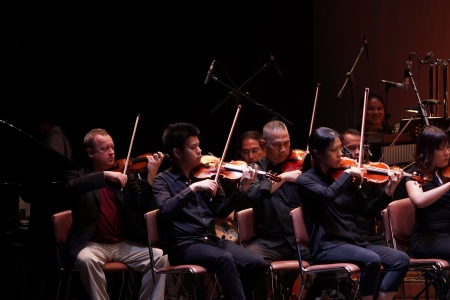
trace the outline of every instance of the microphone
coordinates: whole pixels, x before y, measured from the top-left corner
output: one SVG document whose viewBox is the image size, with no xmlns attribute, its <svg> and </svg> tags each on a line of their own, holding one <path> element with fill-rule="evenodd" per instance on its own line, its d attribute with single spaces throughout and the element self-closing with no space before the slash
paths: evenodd
<svg viewBox="0 0 450 300">
<path fill-rule="evenodd" d="M 362 38 L 364 42 L 364 47 L 366 54 L 367 61 L 370 61 L 369 56 L 368 47 L 367 40 L 364 34 L 363 33 Z"/>
<path fill-rule="evenodd" d="M 405 89 L 408 89 L 410 77 L 409 71 L 410 73 L 411 68 L 412 60 L 411 62 L 412 56 L 412 51 L 408 56 L 408 61 L 407 61 L 405 70 L 404 75 L 404 81 Z"/>
<path fill-rule="evenodd" d="M 208 71 L 207 70 L 207 74 L 204 82 L 205 85 L 208 84 L 210 78 L 214 68 L 215 60 L 213 60 Z"/>
<path fill-rule="evenodd" d="M 379 80 L 379 82 L 381 82 L 385 84 L 389 87 L 396 87 L 401 89 L 405 89 L 406 91 L 407 87 L 404 83 L 397 83 L 385 80 Z M 409 81 L 409 78 L 408 79 Z"/>
<path fill-rule="evenodd" d="M 274 55 L 270 55 L 270 58 L 273 65 L 276 69 L 280 77 L 282 77 L 282 74 L 278 66 L 276 61 L 273 56 Z"/>
<path fill-rule="evenodd" d="M 425 58 L 424 56 L 423 61 L 425 61 L 432 57 L 433 57 L 434 53 L 430 51 L 425 55 Z"/>
</svg>

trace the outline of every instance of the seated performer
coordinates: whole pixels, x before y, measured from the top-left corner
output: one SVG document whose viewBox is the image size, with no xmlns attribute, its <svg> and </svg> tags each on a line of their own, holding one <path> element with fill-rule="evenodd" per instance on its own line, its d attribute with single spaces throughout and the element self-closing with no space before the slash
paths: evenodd
<svg viewBox="0 0 450 300">
<path fill-rule="evenodd" d="M 385 111 L 385 107 L 382 98 L 378 95 L 373 93 L 369 93 L 366 110 L 365 131 L 368 132 L 378 132 L 384 134 L 392 134 L 392 129 L 390 125 L 386 123 L 385 116 L 386 112 Z M 364 99 L 361 99 L 361 112 L 363 111 Z M 357 127 L 361 129 L 361 126 Z"/>
<path fill-rule="evenodd" d="M 176 123 L 168 126 L 163 133 L 163 143 L 165 151 L 171 156 L 173 164 L 170 168 L 158 174 L 154 180 L 153 189 L 154 195 L 162 215 L 164 251 L 168 253 L 170 263 L 174 265 L 183 264 L 194 264 L 202 266 L 210 271 L 216 272 L 226 299 L 253 299 L 252 291 L 256 282 L 262 280 L 266 266 L 263 259 L 251 251 L 228 240 L 220 239 L 216 234 L 214 226 L 215 218 L 225 218 L 234 210 L 256 175 L 256 170 L 250 167 L 244 169 L 239 186 L 227 200 L 222 189 L 215 181 L 208 179 L 198 181 L 192 175 L 192 170 L 200 164 L 202 156 L 198 137 L 200 132 L 194 125 L 186 123 Z"/>
<path fill-rule="evenodd" d="M 263 150 L 261 144 L 262 134 L 258 131 L 246 131 L 239 137 L 238 151 L 240 159 L 244 160 L 247 164 L 251 164 L 256 162 L 263 158 L 265 154 L 265 150 Z M 236 212 L 252 207 L 251 201 L 248 197 L 244 197 L 234 211 Z M 221 182 L 227 196 L 229 194 L 230 184 L 233 188 L 233 183 L 226 183 L 222 181 Z"/>
<path fill-rule="evenodd" d="M 314 162 L 312 168 L 297 178 L 296 182 L 302 199 L 305 216 L 308 220 L 310 236 L 310 250 L 315 262 L 322 263 L 348 262 L 358 265 L 361 269 L 360 285 L 359 292 L 363 300 L 373 300 L 374 295 L 378 293 L 378 299 L 393 299 L 404 278 L 409 266 L 409 258 L 406 253 L 383 246 L 370 244 L 361 234 L 356 224 L 356 214 L 369 215 L 373 211 L 381 210 L 380 203 L 385 203 L 384 198 L 392 196 L 395 188 L 403 176 L 403 172 L 389 172 L 389 189 L 378 198 L 370 202 L 361 201 L 361 194 L 357 191 L 360 181 L 364 176 L 364 172 L 356 167 L 351 167 L 345 170 L 341 170 L 341 174 L 333 177 L 333 171 L 340 168 L 342 154 L 341 149 L 342 145 L 339 134 L 331 128 L 322 127 L 313 131 L 308 140 L 309 149 Z M 379 286 L 379 291 L 377 291 L 381 265 L 386 273 Z"/>
<path fill-rule="evenodd" d="M 290 211 L 302 205 L 299 195 L 296 188 L 295 181 L 302 172 L 298 169 L 284 173 L 283 165 L 290 162 L 286 161 L 291 154 L 290 137 L 285 123 L 275 120 L 265 124 L 263 128 L 263 136 L 261 143 L 267 155 L 256 163 L 259 170 L 276 172 L 281 178 L 281 182 L 272 182 L 263 175 L 259 175 L 249 188 L 248 197 L 251 200 L 256 222 L 256 235 L 248 248 L 262 256 L 269 267 L 271 261 L 297 259 L 296 243 L 290 217 Z M 300 272 L 289 272 L 282 277 L 280 290 L 275 293 L 282 293 L 287 300 L 292 293 L 292 287 Z M 323 285 L 318 279 L 309 290 L 305 299 L 315 299 L 325 289 L 331 285 Z M 260 300 L 265 297 L 267 288 L 262 284 L 255 292 Z M 302 257 L 307 261 L 311 258 L 308 249 L 302 249 Z"/>
<path fill-rule="evenodd" d="M 374 210 L 371 215 L 363 216 L 357 213 L 356 222 L 357 226 L 359 229 L 362 236 L 370 243 L 380 245 L 387 246 L 386 238 L 384 235 L 384 228 L 381 221 L 381 210 L 385 209 L 386 207 L 393 199 L 392 197 L 383 197 L 384 203 L 379 203 L 380 210 Z M 348 129 L 342 132 L 341 139 L 343 149 L 348 150 L 350 158 L 358 160 L 361 155 L 364 162 L 364 151 L 361 153 L 359 151 L 361 143 L 361 137 L 359 131 L 352 129 Z M 390 187 L 388 185 L 379 187 L 376 185 L 368 183 L 364 183 L 361 188 L 361 191 L 366 198 L 363 198 L 363 201 L 369 201 L 374 198 L 378 197 Z"/>
<path fill-rule="evenodd" d="M 247 131 L 240 135 L 238 146 L 238 151 L 240 158 L 248 164 L 254 163 L 258 161 L 263 158 L 266 150 L 262 149 L 261 143 L 262 135 L 259 131 Z"/>
<path fill-rule="evenodd" d="M 138 225 L 139 221 L 135 219 L 135 215 L 142 216 L 148 209 L 153 198 L 151 185 L 161 163 L 163 156 L 160 152 L 148 157 L 147 172 L 147 181 L 142 189 L 133 175 L 125 175 L 119 172 L 107 171 L 114 165 L 115 159 L 114 143 L 110 135 L 103 129 L 93 129 L 84 136 L 84 148 L 90 161 L 90 167 L 77 171 L 71 170 L 66 172 L 64 177 L 65 185 L 73 203 L 72 212 L 73 223 L 69 233 L 63 255 L 63 260 L 67 266 L 74 263 L 87 290 L 91 299 L 109 299 L 106 289 L 106 281 L 103 269 L 106 262 L 121 262 L 133 269 L 142 273 L 142 279 L 139 299 L 164 299 L 165 275 L 155 275 L 155 281 L 153 277 L 146 232 Z M 158 267 L 163 267 L 167 265 L 167 258 L 160 249 L 153 249 L 153 254 Z"/>
<path fill-rule="evenodd" d="M 442 175 L 442 170 L 446 170 L 448 166 L 450 157 L 449 144 L 449 139 L 446 133 L 442 129 L 432 126 L 423 129 L 422 133 L 418 137 L 415 155 L 415 160 L 418 167 L 410 170 L 410 172 L 418 172 L 419 175 L 426 177 L 428 181 L 422 184 L 410 179 L 405 183 L 409 198 L 415 207 L 415 222 L 410 240 L 410 251 L 413 256 L 419 258 L 439 258 L 444 259 L 450 262 L 450 220 L 448 217 L 450 213 L 450 182 L 447 177 Z"/>
</svg>

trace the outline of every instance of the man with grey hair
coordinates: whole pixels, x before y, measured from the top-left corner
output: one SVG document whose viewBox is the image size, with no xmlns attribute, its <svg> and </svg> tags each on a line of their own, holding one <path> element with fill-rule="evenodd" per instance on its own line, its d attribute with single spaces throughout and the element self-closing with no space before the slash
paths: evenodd
<svg viewBox="0 0 450 300">
<path fill-rule="evenodd" d="M 289 211 L 302 205 L 295 183 L 296 178 L 301 175 L 301 171 L 297 169 L 285 172 L 283 166 L 289 158 L 292 152 L 288 130 L 283 122 L 276 120 L 272 120 L 265 124 L 261 144 L 266 152 L 266 156 L 256 163 L 259 170 L 276 172 L 281 177 L 281 182 L 273 182 L 260 174 L 249 188 L 248 195 L 252 202 L 252 207 L 255 214 L 256 228 L 252 243 L 248 248 L 262 256 L 268 265 L 273 261 L 297 259 L 296 243 Z M 287 272 L 283 277 L 275 293 L 282 293 L 286 300 L 292 293 L 292 287 L 300 272 Z M 311 287 L 306 297 L 313 300 L 324 289 L 319 287 L 317 291 Z M 262 299 L 267 295 L 265 285 L 254 291 L 257 298 Z M 302 249 L 302 258 L 307 261 L 311 259 L 308 249 Z M 280 295 L 273 295 L 274 298 Z M 257 295 L 260 291 L 262 295 Z"/>
</svg>

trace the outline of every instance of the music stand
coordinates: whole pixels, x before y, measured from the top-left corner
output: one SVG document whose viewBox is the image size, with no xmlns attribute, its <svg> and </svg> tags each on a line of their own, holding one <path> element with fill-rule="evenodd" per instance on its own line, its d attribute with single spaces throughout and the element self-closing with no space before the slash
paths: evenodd
<svg viewBox="0 0 450 300">
<path fill-rule="evenodd" d="M 423 128 L 423 123 L 421 118 L 413 118 L 405 130 L 409 133 L 414 142 L 416 142 L 418 137 L 421 133 Z M 429 122 L 431 127 L 432 126 L 438 127 L 444 130 L 445 120 L 443 117 L 428 117 Z M 400 129 L 404 127 L 408 122 L 411 119 L 402 119 L 400 123 Z"/>
</svg>

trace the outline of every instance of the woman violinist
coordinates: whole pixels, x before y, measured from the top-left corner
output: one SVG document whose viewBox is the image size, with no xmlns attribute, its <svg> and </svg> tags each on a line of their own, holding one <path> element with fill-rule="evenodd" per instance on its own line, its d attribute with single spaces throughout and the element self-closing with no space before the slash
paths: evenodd
<svg viewBox="0 0 450 300">
<path fill-rule="evenodd" d="M 403 172 L 389 172 L 389 182 L 383 194 L 369 202 L 362 201 L 362 194 L 357 191 L 364 173 L 359 167 L 351 167 L 343 171 L 335 180 L 332 176 L 332 172 L 340 167 L 342 155 L 341 150 L 342 146 L 339 134 L 331 128 L 322 127 L 313 131 L 308 140 L 308 145 L 314 163 L 312 168 L 297 178 L 296 182 L 301 195 L 305 216 L 309 218 L 310 246 L 310 251 L 315 261 L 323 263 L 348 262 L 358 265 L 362 272 L 359 292 L 363 300 L 372 300 L 374 295 L 378 293 L 378 299 L 392 299 L 401 284 L 408 269 L 409 257 L 403 252 L 382 246 L 370 244 L 361 234 L 355 222 L 356 214 L 370 215 L 372 211 L 378 211 L 389 201 L 396 187 L 402 178 Z M 379 286 L 380 265 L 384 267 L 386 273 Z"/>
<path fill-rule="evenodd" d="M 421 185 L 413 180 L 406 181 L 406 187 L 409 197 L 415 208 L 415 222 L 410 240 L 410 249 L 413 256 L 420 258 L 436 257 L 450 261 L 450 183 L 447 176 L 450 155 L 449 146 L 449 139 L 446 133 L 439 128 L 431 126 L 425 128 L 419 136 L 417 142 L 415 156 L 415 161 L 418 168 L 412 170 L 422 174 L 428 178 L 427 183 Z"/>
</svg>

